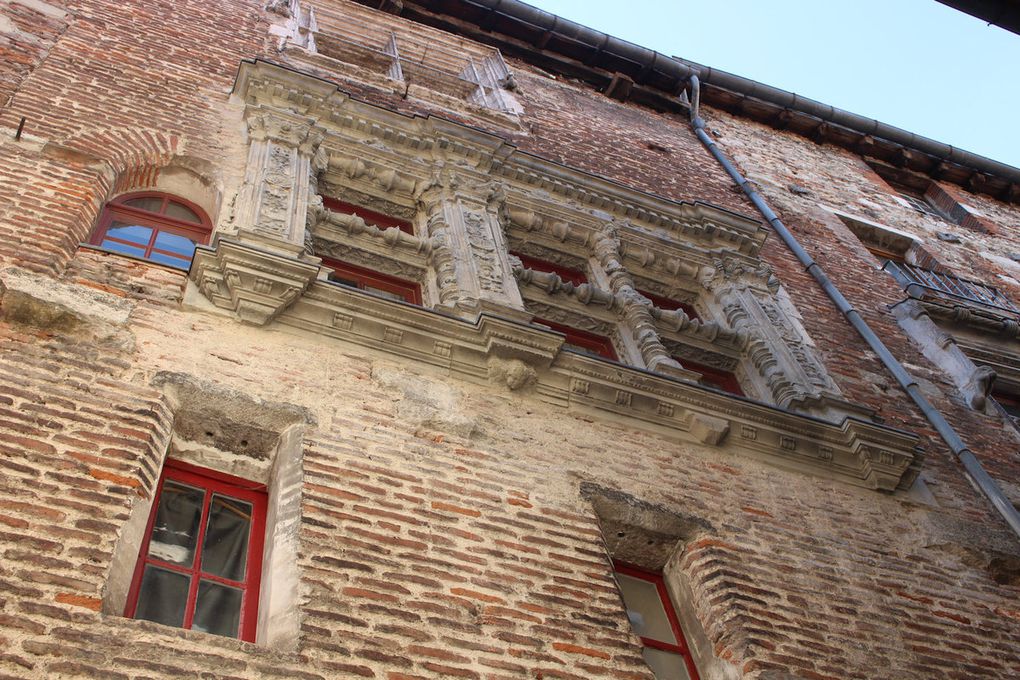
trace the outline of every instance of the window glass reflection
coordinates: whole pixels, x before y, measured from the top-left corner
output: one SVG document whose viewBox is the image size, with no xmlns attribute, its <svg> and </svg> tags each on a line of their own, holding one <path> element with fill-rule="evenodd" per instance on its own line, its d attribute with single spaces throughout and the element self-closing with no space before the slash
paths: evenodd
<svg viewBox="0 0 1020 680">
<path fill-rule="evenodd" d="M 195 242 L 184 236 L 168 232 L 162 231 L 157 234 L 154 246 L 157 249 L 185 256 L 190 257 L 195 248 Z"/>
<path fill-rule="evenodd" d="M 164 484 L 149 544 L 149 555 L 154 558 L 183 566 L 190 566 L 193 562 L 204 496 L 204 491 L 184 485 L 174 481 L 167 480 Z"/>
<path fill-rule="evenodd" d="M 201 566 L 203 572 L 236 581 L 243 580 L 246 566 L 252 507 L 250 503 L 227 497 L 215 493 L 211 500 L 206 531 L 203 543 Z"/>
<path fill-rule="evenodd" d="M 192 629 L 230 637 L 237 637 L 242 595 L 242 591 L 204 579 L 200 582 L 192 625 Z"/>
<path fill-rule="evenodd" d="M 179 627 L 183 625 L 185 611 L 190 580 L 188 576 L 150 565 L 146 565 L 138 597 L 135 618 L 142 619 Z"/>
<path fill-rule="evenodd" d="M 106 238 L 114 238 L 132 243 L 143 245 L 147 245 L 151 237 L 152 228 L 138 225 L 131 225 L 125 222 L 115 221 L 107 231 Z"/>
</svg>

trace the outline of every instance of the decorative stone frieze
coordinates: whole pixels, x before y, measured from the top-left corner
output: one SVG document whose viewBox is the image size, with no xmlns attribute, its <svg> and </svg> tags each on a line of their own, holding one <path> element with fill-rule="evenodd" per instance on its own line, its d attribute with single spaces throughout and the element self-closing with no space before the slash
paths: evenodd
<svg viewBox="0 0 1020 680">
<path fill-rule="evenodd" d="M 316 280 L 298 300 L 278 317 L 279 323 L 403 357 L 448 372 L 461 379 L 491 384 L 494 375 L 510 389 L 522 390 L 549 404 L 590 413 L 606 412 L 626 416 L 629 422 L 674 433 L 678 438 L 712 446 L 725 446 L 736 455 L 751 455 L 782 466 L 885 492 L 909 488 L 917 475 L 921 461 L 917 436 L 852 417 L 832 424 L 772 406 L 741 399 L 702 386 L 564 350 L 562 334 L 482 313 L 476 323 L 340 286 Z M 392 342 L 399 330 L 400 343 Z"/>
</svg>

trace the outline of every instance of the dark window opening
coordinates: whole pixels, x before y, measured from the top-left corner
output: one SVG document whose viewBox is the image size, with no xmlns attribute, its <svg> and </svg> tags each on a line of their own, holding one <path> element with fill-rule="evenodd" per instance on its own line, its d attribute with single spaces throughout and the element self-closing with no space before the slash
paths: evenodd
<svg viewBox="0 0 1020 680">
<path fill-rule="evenodd" d="M 643 646 L 642 655 L 658 680 L 698 680 L 699 676 L 693 658 L 661 574 L 614 562 L 616 577 L 633 631 L 641 640 Z"/>
<path fill-rule="evenodd" d="M 619 360 L 611 341 L 606 337 L 553 322 L 535 318 L 533 322 L 547 327 L 566 336 L 564 347 L 574 351 L 592 356 L 597 356 L 615 361 Z"/>
<path fill-rule="evenodd" d="M 677 360 L 684 368 L 701 373 L 702 377 L 699 383 L 739 396 L 745 396 L 739 382 L 736 377 L 732 372 L 691 361 L 677 358 Z"/>
<path fill-rule="evenodd" d="M 417 283 L 385 274 L 337 260 L 323 259 L 323 265 L 333 270 L 329 277 L 330 281 L 375 294 L 388 299 L 406 302 L 417 305 L 421 305 L 421 288 Z"/>
<path fill-rule="evenodd" d="M 267 497 L 264 487 L 248 481 L 174 461 L 167 461 L 160 479 L 128 598 L 125 616 L 250 641 L 255 639 L 264 537 Z"/>
</svg>

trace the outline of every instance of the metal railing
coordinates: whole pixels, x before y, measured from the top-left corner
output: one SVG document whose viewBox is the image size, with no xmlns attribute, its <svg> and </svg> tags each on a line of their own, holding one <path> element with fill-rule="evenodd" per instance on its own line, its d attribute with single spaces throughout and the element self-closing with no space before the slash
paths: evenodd
<svg viewBox="0 0 1020 680">
<path fill-rule="evenodd" d="M 882 268 L 895 278 L 906 291 L 910 292 L 911 285 L 922 288 L 926 292 L 972 304 L 1020 315 L 1020 309 L 1007 297 L 995 287 L 961 278 L 951 274 L 924 268 L 902 262 L 888 260 Z"/>
</svg>

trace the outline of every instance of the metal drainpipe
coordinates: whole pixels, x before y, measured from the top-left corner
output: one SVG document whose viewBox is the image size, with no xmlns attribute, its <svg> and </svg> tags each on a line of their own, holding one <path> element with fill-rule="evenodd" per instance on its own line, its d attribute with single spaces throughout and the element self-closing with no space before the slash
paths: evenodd
<svg viewBox="0 0 1020 680">
<path fill-rule="evenodd" d="M 697 137 L 747 196 L 805 268 L 818 283 L 848 321 L 867 343 L 962 463 L 971 479 L 990 501 L 1006 521 L 1015 534 L 1020 538 L 1020 514 L 945 418 L 922 394 L 916 381 L 893 355 L 822 269 L 805 250 L 765 201 L 722 152 L 706 132 L 704 120 L 699 115 L 700 84 L 697 74 L 690 77 L 692 89 L 691 104 L 691 124 Z"/>
</svg>

